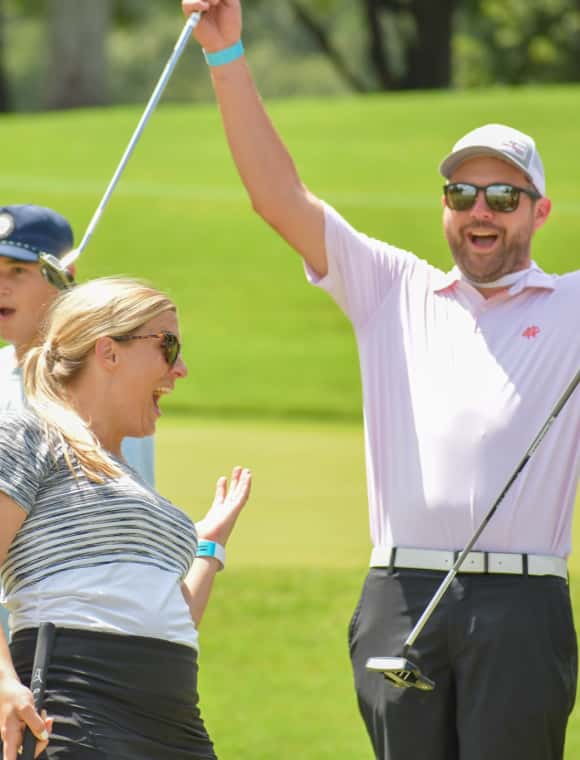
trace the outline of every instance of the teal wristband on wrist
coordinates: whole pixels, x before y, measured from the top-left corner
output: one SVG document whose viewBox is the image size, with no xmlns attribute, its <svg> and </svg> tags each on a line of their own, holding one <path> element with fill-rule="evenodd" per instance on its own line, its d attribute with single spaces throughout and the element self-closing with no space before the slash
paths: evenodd
<svg viewBox="0 0 580 760">
<path fill-rule="evenodd" d="M 217 559 L 221 565 L 222 570 L 225 566 L 225 548 L 220 544 L 213 541 L 200 539 L 197 546 L 196 557 L 208 557 Z"/>
<path fill-rule="evenodd" d="M 239 58 L 244 54 L 244 48 L 241 39 L 236 43 L 229 47 L 216 52 L 210 53 L 203 51 L 207 64 L 212 67 L 222 66 Z"/>
</svg>

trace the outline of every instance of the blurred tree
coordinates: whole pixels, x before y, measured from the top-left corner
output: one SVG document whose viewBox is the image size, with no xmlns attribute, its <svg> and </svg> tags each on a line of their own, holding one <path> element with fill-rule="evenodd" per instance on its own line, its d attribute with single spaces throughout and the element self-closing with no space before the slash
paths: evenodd
<svg viewBox="0 0 580 760">
<path fill-rule="evenodd" d="M 476 67 L 467 84 L 496 83 L 519 84 L 538 81 L 580 81 L 580 0 L 436 0 L 359 0 L 360 18 L 365 25 L 367 38 L 364 53 L 376 87 L 383 90 L 442 88 L 465 81 L 461 66 Z M 353 90 L 372 89 L 364 76 L 355 75 L 351 58 L 345 57 L 332 34 L 331 15 L 341 12 L 341 0 L 287 0 L 296 18 L 309 32 L 343 79 Z"/>
<path fill-rule="evenodd" d="M 330 9 L 328 0 L 321 0 L 317 3 L 313 2 L 307 6 L 298 0 L 287 0 L 298 22 L 307 30 L 330 61 L 339 75 L 353 91 L 363 92 L 369 89 L 364 79 L 358 76 L 355 70 L 349 66 L 339 47 L 333 43 L 328 24 L 317 18 L 310 8 L 317 5 L 328 13 Z"/>
<path fill-rule="evenodd" d="M 468 85 L 494 83 L 516 85 L 533 82 L 580 81 L 580 0 L 483 0 L 462 0 L 457 29 L 457 46 L 459 50 L 469 47 L 471 59 L 475 64 L 461 84 Z"/>
<path fill-rule="evenodd" d="M 112 9 L 111 0 L 46 0 L 47 24 L 49 57 L 47 87 L 47 104 L 49 108 L 69 108 L 91 105 L 99 105 L 106 102 L 106 42 L 111 21 Z"/>
<path fill-rule="evenodd" d="M 402 89 L 427 89 L 448 87 L 451 82 L 451 59 L 453 20 L 459 0 L 438 0 L 437 4 L 429 0 L 415 0 L 409 3 L 413 21 L 414 31 L 406 46 L 406 72 L 401 84 Z"/>
<path fill-rule="evenodd" d="M 269 97 L 304 93 L 315 95 L 357 91 L 467 87 L 535 82 L 580 81 L 580 0 L 319 0 L 244 0 L 244 35 L 263 92 Z M 177 0 L 0 0 L 0 109 L 62 108 L 113 102 L 145 101 L 183 21 Z M 206 100 L 213 97 L 200 54 L 185 56 L 173 78 L 165 98 Z"/>
<path fill-rule="evenodd" d="M 5 72 L 5 32 L 7 20 L 5 5 L 3 0 L 0 0 L 0 112 L 8 112 L 10 103 L 9 97 L 6 73 Z"/>
<path fill-rule="evenodd" d="M 439 0 L 435 3 L 431 0 L 359 0 L 360 18 L 367 28 L 366 58 L 375 82 L 375 89 L 426 89 L 446 87 L 451 83 L 451 57 L 452 23 L 459 0 Z M 341 76 L 355 90 L 369 89 L 368 83 L 356 74 L 332 38 L 329 18 L 340 10 L 340 0 L 288 0 L 296 18 L 312 35 Z"/>
<path fill-rule="evenodd" d="M 458 0 L 438 0 L 437 4 L 429 0 L 361 0 L 366 12 L 369 37 L 369 58 L 381 89 L 427 89 L 448 87 L 451 79 L 451 57 L 452 23 Z"/>
</svg>

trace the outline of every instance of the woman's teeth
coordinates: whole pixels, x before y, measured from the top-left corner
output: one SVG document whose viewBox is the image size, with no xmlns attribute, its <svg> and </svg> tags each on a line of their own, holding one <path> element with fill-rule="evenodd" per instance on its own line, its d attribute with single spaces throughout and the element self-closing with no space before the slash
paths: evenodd
<svg viewBox="0 0 580 760">
<path fill-rule="evenodd" d="M 157 404 L 159 400 L 162 395 L 165 395 L 170 393 L 172 389 L 171 388 L 161 387 L 162 388 L 157 388 L 153 393 L 153 399 L 156 404 Z"/>
</svg>

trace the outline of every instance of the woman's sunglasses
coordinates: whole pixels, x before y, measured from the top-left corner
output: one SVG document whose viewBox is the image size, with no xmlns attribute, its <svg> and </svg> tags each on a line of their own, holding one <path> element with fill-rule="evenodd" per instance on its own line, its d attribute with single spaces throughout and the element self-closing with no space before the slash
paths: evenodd
<svg viewBox="0 0 580 760">
<path fill-rule="evenodd" d="M 469 183 L 458 182 L 446 184 L 443 188 L 448 208 L 458 211 L 465 211 L 470 209 L 474 206 L 479 192 L 483 192 L 488 206 L 492 211 L 506 213 L 514 212 L 518 207 L 521 193 L 528 195 L 533 201 L 537 200 L 542 197 L 537 191 L 503 183 L 495 183 L 485 186 L 480 186 Z"/>
<path fill-rule="evenodd" d="M 156 338 L 161 340 L 160 346 L 165 359 L 170 367 L 174 366 L 178 359 L 181 351 L 181 345 L 176 335 L 167 331 L 163 331 L 158 333 L 141 335 L 112 336 L 112 339 L 118 342 L 122 342 L 141 339 Z"/>
</svg>

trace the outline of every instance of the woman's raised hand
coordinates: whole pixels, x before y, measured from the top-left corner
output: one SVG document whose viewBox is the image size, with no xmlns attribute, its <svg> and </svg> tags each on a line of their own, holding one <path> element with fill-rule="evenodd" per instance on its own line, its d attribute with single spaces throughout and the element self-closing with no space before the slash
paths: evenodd
<svg viewBox="0 0 580 760">
<path fill-rule="evenodd" d="M 238 466 L 233 469 L 229 485 L 225 477 L 221 477 L 217 480 L 215 497 L 212 505 L 206 515 L 196 526 L 199 538 L 215 541 L 225 546 L 240 513 L 249 498 L 252 482 L 252 475 L 249 469 Z"/>
</svg>

